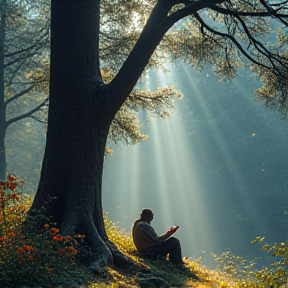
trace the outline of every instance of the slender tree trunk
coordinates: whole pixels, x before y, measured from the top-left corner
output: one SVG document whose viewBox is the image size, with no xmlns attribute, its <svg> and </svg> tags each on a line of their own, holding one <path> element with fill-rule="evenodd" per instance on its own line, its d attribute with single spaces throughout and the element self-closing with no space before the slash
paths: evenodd
<svg viewBox="0 0 288 288">
<path fill-rule="evenodd" d="M 7 166 L 6 162 L 5 145 L 5 131 L 6 131 L 2 126 L 3 121 L 1 118 L 0 122 L 0 180 L 5 180 L 6 178 L 6 166 Z M 0 113 L 2 113 L 3 109 L 2 110 L 0 106 Z M 4 117 L 0 117 L 2 118 Z M 5 125 L 5 122 L 4 123 Z"/>
<path fill-rule="evenodd" d="M 6 14 L 5 7 L 6 2 L 5 2 L 1 4 L 1 9 L 0 38 L 0 179 L 4 180 L 6 177 L 6 168 L 7 164 L 6 163 L 5 140 L 5 136 L 7 127 L 6 118 L 6 111 L 4 99 L 4 52 L 5 36 Z"/>
<path fill-rule="evenodd" d="M 5 180 L 6 178 L 6 166 L 7 166 L 6 162 L 5 145 L 5 129 L 3 129 L 2 124 L 2 118 L 0 121 L 0 157 L 0 180 Z M 3 109 L 0 108 L 0 113 L 2 113 Z"/>
</svg>

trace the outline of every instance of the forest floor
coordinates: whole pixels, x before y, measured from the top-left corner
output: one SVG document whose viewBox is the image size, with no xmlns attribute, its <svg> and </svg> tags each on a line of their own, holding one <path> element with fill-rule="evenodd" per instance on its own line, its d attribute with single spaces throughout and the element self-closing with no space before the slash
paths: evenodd
<svg viewBox="0 0 288 288">
<path fill-rule="evenodd" d="M 201 259 L 193 261 L 190 259 L 183 259 L 185 265 L 181 266 L 172 264 L 168 259 L 158 259 L 156 260 L 142 257 L 138 254 L 131 238 L 125 231 L 121 231 L 113 222 L 106 219 L 106 227 L 107 233 L 110 239 L 126 257 L 130 258 L 135 264 L 131 267 L 121 269 L 113 267 L 106 267 L 100 275 L 96 275 L 88 287 L 93 288 L 99 287 L 104 288 L 108 287 L 117 288 L 135 288 L 133 287 L 150 288 L 187 287 L 202 288 L 241 288 L 240 283 L 243 283 L 242 279 L 235 277 L 235 274 L 222 271 L 210 270 L 200 264 Z M 224 263 L 226 261 L 220 257 L 220 262 Z M 249 288 L 254 286 L 245 286 Z"/>
<path fill-rule="evenodd" d="M 105 218 L 105 226 L 109 238 L 119 249 L 123 253 L 135 263 L 134 266 L 124 269 L 118 269 L 114 267 L 108 267 L 103 270 L 103 274 L 95 277 L 87 288 L 137 288 L 166 288 L 170 287 L 191 288 L 267 288 L 275 287 L 286 288 L 288 283 L 287 272 L 287 246 L 285 243 L 269 245 L 265 243 L 262 248 L 270 257 L 271 263 L 259 270 L 255 268 L 256 261 L 248 261 L 241 257 L 232 255 L 231 252 L 227 251 L 221 255 L 214 255 L 217 269 L 213 270 L 207 268 L 201 264 L 201 258 L 192 261 L 190 258 L 184 259 L 184 266 L 180 267 L 172 264 L 166 259 L 159 259 L 155 260 L 141 257 L 137 252 L 130 235 L 126 231 L 122 231 L 111 221 Z M 257 242 L 261 244 L 264 238 L 257 237 L 252 243 Z"/>
<path fill-rule="evenodd" d="M 257 237 L 250 243 L 260 243 L 264 252 L 270 257 L 271 263 L 259 270 L 255 268 L 256 261 L 248 261 L 238 256 L 234 256 L 228 251 L 218 256 L 214 255 L 217 269 L 210 270 L 201 264 L 201 258 L 196 260 L 184 259 L 184 266 L 173 265 L 168 259 L 159 259 L 155 260 L 141 257 L 134 246 L 131 235 L 126 231 L 119 229 L 116 224 L 104 216 L 107 236 L 129 260 L 122 263 L 130 262 L 130 266 L 110 266 L 99 269 L 93 274 L 86 265 L 96 256 L 86 251 L 85 245 L 78 245 L 81 243 L 85 244 L 85 235 L 65 236 L 58 235 L 59 230 L 47 222 L 43 227 L 38 224 L 42 218 L 32 217 L 28 222 L 26 216 L 31 203 L 30 198 L 24 198 L 23 202 L 14 202 L 16 194 L 14 194 L 4 193 L 6 203 L 2 212 L 5 218 L 0 225 L 0 288 L 98 288 L 170 288 L 174 287 L 191 288 L 287 288 L 287 283 L 288 248 L 287 243 L 270 244 L 263 242 L 266 237 Z M 30 233 L 22 231 L 24 220 L 26 230 Z"/>
<path fill-rule="evenodd" d="M 156 260 L 139 257 L 133 253 L 133 255 L 125 255 L 135 260 L 135 266 L 121 269 L 122 268 L 108 267 L 104 269 L 102 274 L 95 277 L 88 287 L 91 288 L 101 287 L 130 288 L 135 287 L 152 288 L 161 287 L 165 288 L 172 287 L 193 287 L 202 288 L 209 287 L 213 288 L 228 287 L 234 287 L 223 283 L 218 279 L 216 273 L 202 267 L 198 263 L 185 260 L 184 266 L 178 266 L 171 263 L 165 259 L 158 259 Z"/>
</svg>

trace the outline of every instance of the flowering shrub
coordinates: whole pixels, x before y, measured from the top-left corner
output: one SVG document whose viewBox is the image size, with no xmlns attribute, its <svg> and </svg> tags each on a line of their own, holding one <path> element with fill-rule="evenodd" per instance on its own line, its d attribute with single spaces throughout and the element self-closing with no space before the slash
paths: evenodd
<svg viewBox="0 0 288 288">
<path fill-rule="evenodd" d="M 124 229 L 120 230 L 114 222 L 108 219 L 107 212 L 104 216 L 104 220 L 106 232 L 109 238 L 122 252 L 127 253 L 131 252 L 132 251 L 136 251 L 131 235 L 127 234 Z"/>
<path fill-rule="evenodd" d="M 267 253 L 272 261 L 271 262 L 270 267 L 266 267 L 256 272 L 255 275 L 256 281 L 258 286 L 251 286 L 254 287 L 270 287 L 287 287 L 288 283 L 287 275 L 288 255 L 288 248 L 287 243 L 283 243 L 270 245 L 266 243 L 262 245 L 261 249 Z M 251 243 L 260 243 L 264 241 L 264 237 L 256 237 Z"/>
<path fill-rule="evenodd" d="M 288 254 L 287 243 L 283 243 L 270 245 L 266 243 L 262 245 L 261 249 L 268 254 L 268 257 L 271 264 L 261 269 L 255 269 L 257 262 L 252 261 L 248 261 L 241 257 L 232 255 L 230 251 L 223 253 L 222 256 L 216 258 L 218 265 L 217 269 L 218 273 L 217 278 L 222 280 L 225 279 L 226 283 L 232 283 L 238 288 L 273 288 L 271 287 L 286 288 L 287 283 L 287 274 Z M 257 237 L 250 243 L 262 243 L 264 241 L 265 237 Z"/>
<path fill-rule="evenodd" d="M 9 287 L 14 283 L 24 283 L 30 285 L 51 285 L 67 281 L 76 281 L 83 282 L 85 277 L 83 269 L 80 270 L 76 264 L 79 248 L 78 239 L 84 236 L 78 235 L 73 237 L 60 235 L 58 229 L 40 214 L 33 216 L 26 215 L 31 204 L 31 200 L 29 196 L 23 194 L 20 188 L 20 184 L 24 185 L 24 180 L 19 181 L 15 176 L 8 175 L 7 180 L 0 182 L 0 283 L 0 287 Z M 38 226 L 45 220 L 47 224 Z"/>
</svg>

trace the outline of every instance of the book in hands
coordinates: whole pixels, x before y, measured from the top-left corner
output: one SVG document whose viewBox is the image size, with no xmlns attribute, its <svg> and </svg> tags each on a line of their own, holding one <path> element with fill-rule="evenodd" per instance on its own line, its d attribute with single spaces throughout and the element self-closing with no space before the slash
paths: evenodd
<svg viewBox="0 0 288 288">
<path fill-rule="evenodd" d="M 169 231 L 172 232 L 176 232 L 179 227 L 180 226 L 172 226 Z"/>
</svg>

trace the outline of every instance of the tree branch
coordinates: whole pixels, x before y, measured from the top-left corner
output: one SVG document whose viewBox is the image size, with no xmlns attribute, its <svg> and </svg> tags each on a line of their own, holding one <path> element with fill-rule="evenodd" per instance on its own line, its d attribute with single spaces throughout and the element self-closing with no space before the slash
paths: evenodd
<svg viewBox="0 0 288 288">
<path fill-rule="evenodd" d="M 214 5 L 213 10 L 225 15 L 239 16 L 254 17 L 272 17 L 272 16 L 279 19 L 285 26 L 288 26 L 288 22 L 282 19 L 283 18 L 287 18 L 288 20 L 288 15 L 284 14 L 280 14 L 276 12 L 280 10 L 278 8 L 277 11 L 273 10 L 274 12 L 269 11 L 267 12 L 248 12 L 234 11 L 220 7 Z"/>
<path fill-rule="evenodd" d="M 278 3 L 271 3 L 270 6 L 280 6 L 284 5 L 288 3 L 288 0 L 286 1 L 285 1 Z"/>
<path fill-rule="evenodd" d="M 150 58 L 163 37 L 170 27 L 165 21 L 169 12 L 172 7 L 171 3 L 159 0 L 153 9 L 138 39 L 126 60 L 113 80 L 106 87 L 111 90 L 114 99 L 110 99 L 115 103 L 115 114 L 124 102 L 136 84 L 140 76 L 148 63 Z"/>
<path fill-rule="evenodd" d="M 14 84 L 12 82 L 17 73 L 21 68 L 27 60 L 28 59 L 24 59 L 17 65 L 19 66 L 15 68 L 14 72 L 12 72 L 12 74 L 8 82 L 7 86 Z"/>
<path fill-rule="evenodd" d="M 177 22 L 187 16 L 191 15 L 204 8 L 218 7 L 216 5 L 228 1 L 226 0 L 210 0 L 206 1 L 201 0 L 198 0 L 194 1 L 183 1 L 179 3 L 184 3 L 186 6 L 184 8 L 180 9 L 168 16 L 168 21 L 172 23 L 171 27 Z"/>
<path fill-rule="evenodd" d="M 45 101 L 44 101 L 39 105 L 33 109 L 28 112 L 18 116 L 11 119 L 6 122 L 7 123 L 7 127 L 13 123 L 18 122 L 16 121 L 22 120 L 26 118 L 31 117 L 32 114 L 40 110 L 41 107 L 47 106 L 48 98 L 46 98 Z"/>
<path fill-rule="evenodd" d="M 286 67 L 287 66 L 273 55 L 264 45 L 253 37 L 250 32 L 244 21 L 237 15 L 235 16 L 241 24 L 244 29 L 245 32 L 249 39 L 250 40 L 251 40 L 254 46 L 258 52 L 266 57 L 269 61 L 275 70 L 279 72 L 279 71 L 274 62 L 273 61 L 273 60 L 277 62 L 280 66 L 282 66 Z M 284 60 L 283 57 L 282 59 Z"/>
<path fill-rule="evenodd" d="M 38 53 L 38 51 L 36 51 L 29 53 L 24 55 L 24 56 L 19 57 L 11 61 L 4 65 L 4 69 L 18 62 L 19 61 L 27 59 L 31 57 L 32 57 Z"/>
<path fill-rule="evenodd" d="M 21 53 L 26 52 L 40 45 L 40 48 L 42 48 L 46 41 L 45 41 L 43 45 L 42 41 L 48 34 L 49 36 L 49 28 L 44 35 L 36 42 L 32 45 L 30 46 L 17 51 L 5 54 L 4 57 L 11 57 Z M 47 29 L 45 28 L 44 28 L 39 31 L 40 34 L 44 29 Z M 47 42 L 48 44 L 48 41 Z"/>
<path fill-rule="evenodd" d="M 115 112 L 119 109 L 136 84 L 140 76 L 144 70 L 156 48 L 167 31 L 179 20 L 186 16 L 194 13 L 204 8 L 224 2 L 226 0 L 207 0 L 185 1 L 173 1 L 159 0 L 153 9 L 141 34 L 126 60 L 116 76 L 107 86 L 112 95 L 111 100 L 114 102 Z M 169 16 L 168 15 L 172 7 L 178 3 L 184 3 L 188 6 L 180 9 L 181 13 L 176 12 Z"/>
<path fill-rule="evenodd" d="M 32 115 L 29 117 L 36 121 L 42 124 L 47 124 L 47 121 L 44 121 Z"/>
<path fill-rule="evenodd" d="M 259 62 L 252 57 L 248 54 L 237 40 L 231 35 L 217 31 L 213 29 L 205 23 L 198 13 L 195 13 L 194 15 L 195 17 L 200 23 L 206 29 L 210 32 L 216 35 L 218 35 L 222 37 L 229 38 L 236 46 L 242 53 L 245 57 L 255 64 L 263 67 L 267 69 L 271 70 L 271 68 Z"/>
<path fill-rule="evenodd" d="M 130 126 L 124 124 L 115 117 L 114 116 L 113 123 L 114 121 L 115 125 L 118 125 L 121 129 L 125 131 L 130 138 L 133 138 L 133 136 L 135 133 L 135 132 L 132 128 L 131 130 L 131 125 L 128 125 Z"/>
<path fill-rule="evenodd" d="M 32 85 L 28 88 L 16 94 L 12 97 L 8 99 L 5 103 L 5 107 L 7 107 L 8 104 L 13 101 L 17 99 L 26 94 L 33 89 L 34 85 L 34 84 Z"/>
</svg>

